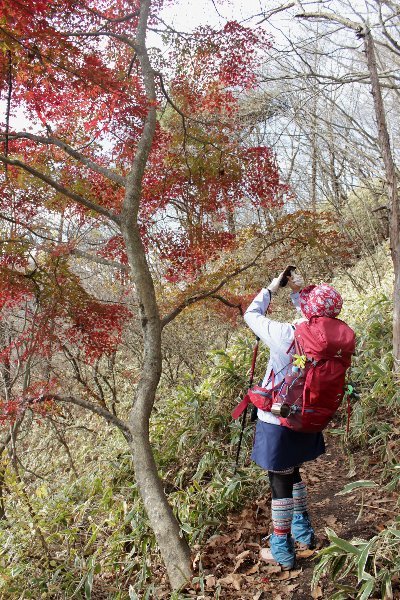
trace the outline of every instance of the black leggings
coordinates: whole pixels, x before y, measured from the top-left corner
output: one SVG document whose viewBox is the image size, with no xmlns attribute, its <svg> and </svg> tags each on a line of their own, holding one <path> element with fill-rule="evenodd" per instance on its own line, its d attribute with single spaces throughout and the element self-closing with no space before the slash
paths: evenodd
<svg viewBox="0 0 400 600">
<path fill-rule="evenodd" d="M 271 491 L 272 495 L 272 499 L 290 498 L 293 497 L 293 485 L 302 481 L 299 469 L 299 467 L 295 467 L 293 473 L 281 473 L 270 471 L 268 473 L 270 484 Z"/>
</svg>

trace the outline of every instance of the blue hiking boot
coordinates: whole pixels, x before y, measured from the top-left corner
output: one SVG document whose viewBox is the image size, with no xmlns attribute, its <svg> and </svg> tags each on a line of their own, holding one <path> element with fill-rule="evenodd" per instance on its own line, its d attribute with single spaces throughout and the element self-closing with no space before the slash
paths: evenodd
<svg viewBox="0 0 400 600">
<path fill-rule="evenodd" d="M 315 549 L 315 535 L 307 512 L 303 512 L 305 513 L 294 514 L 293 517 L 291 529 L 291 532 L 298 546 L 302 549 Z"/>
<path fill-rule="evenodd" d="M 294 541 L 290 534 L 284 535 L 280 535 L 272 534 L 270 537 L 270 550 L 266 549 L 261 550 L 260 557 L 266 562 L 278 564 L 285 570 L 293 569 L 295 565 L 295 556 Z"/>
</svg>

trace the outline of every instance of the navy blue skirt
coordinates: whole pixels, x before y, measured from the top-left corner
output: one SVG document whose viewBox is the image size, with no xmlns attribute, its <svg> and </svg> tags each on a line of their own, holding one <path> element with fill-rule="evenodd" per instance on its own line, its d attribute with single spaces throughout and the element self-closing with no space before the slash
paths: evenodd
<svg viewBox="0 0 400 600">
<path fill-rule="evenodd" d="M 291 468 L 299 465 L 307 461 L 313 460 L 325 452 L 325 444 L 322 432 L 314 433 L 306 433 L 294 431 L 286 427 L 268 423 L 258 420 L 256 427 L 254 443 L 251 458 L 255 462 L 261 467 L 266 470 L 279 471 Z"/>
</svg>

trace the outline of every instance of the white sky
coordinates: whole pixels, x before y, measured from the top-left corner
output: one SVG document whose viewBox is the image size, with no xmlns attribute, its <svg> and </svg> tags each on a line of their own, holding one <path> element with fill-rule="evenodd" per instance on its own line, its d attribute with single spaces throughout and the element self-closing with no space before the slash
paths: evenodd
<svg viewBox="0 0 400 600">
<path fill-rule="evenodd" d="M 163 12 L 165 19 L 179 30 L 190 30 L 199 25 L 212 24 L 217 24 L 221 21 L 219 13 L 224 19 L 242 21 L 261 12 L 266 3 L 259 0 L 232 0 L 222 3 L 217 0 L 214 2 L 211 0 L 196 0 L 191 2 L 190 0 L 179 0 L 174 6 L 165 8 Z"/>
</svg>

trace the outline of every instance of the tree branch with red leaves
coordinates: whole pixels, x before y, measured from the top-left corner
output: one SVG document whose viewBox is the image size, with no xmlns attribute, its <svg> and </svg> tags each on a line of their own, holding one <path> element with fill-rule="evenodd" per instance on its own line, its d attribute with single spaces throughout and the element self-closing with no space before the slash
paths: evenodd
<svg viewBox="0 0 400 600">
<path fill-rule="evenodd" d="M 63 195 L 73 200 L 79 204 L 108 218 L 118 224 L 119 224 L 119 217 L 118 215 L 72 191 L 58 183 L 58 182 L 49 176 L 39 171 L 33 167 L 17 159 L 11 159 L 3 155 L 0 155 L 0 162 L 20 168 L 34 176 L 36 178 L 42 181 Z"/>
<path fill-rule="evenodd" d="M 229 282 L 242 273 L 258 265 L 259 258 L 272 247 L 290 238 L 295 231 L 301 226 L 301 221 L 300 219 L 298 225 L 285 235 L 272 241 L 260 251 L 256 255 L 252 260 L 241 266 L 235 269 L 209 290 L 200 291 L 193 296 L 187 298 L 177 306 L 168 314 L 162 318 L 161 323 L 163 328 L 172 321 L 186 308 L 202 300 L 204 300 L 210 297 L 216 297 L 216 293 L 224 287 Z"/>
</svg>

